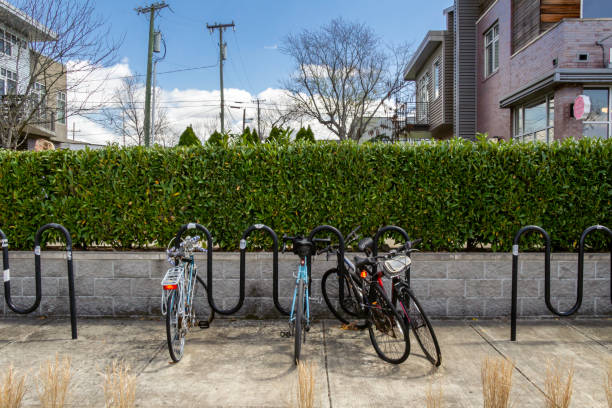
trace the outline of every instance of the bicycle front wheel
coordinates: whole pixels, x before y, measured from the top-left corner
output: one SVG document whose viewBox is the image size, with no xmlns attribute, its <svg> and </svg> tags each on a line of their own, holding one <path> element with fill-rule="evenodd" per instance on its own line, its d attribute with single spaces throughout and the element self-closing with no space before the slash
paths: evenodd
<svg viewBox="0 0 612 408">
<path fill-rule="evenodd" d="M 168 346 L 171 359 L 176 363 L 182 358 L 184 349 L 185 339 L 185 330 L 184 313 L 182 313 L 182 305 L 178 304 L 180 303 L 179 294 L 177 290 L 172 290 L 172 294 L 169 294 L 167 302 L 166 325 Z"/>
<path fill-rule="evenodd" d="M 393 306 L 383 289 L 377 282 L 373 282 L 370 286 L 368 297 L 370 324 L 368 328 L 371 341 L 374 348 L 379 357 L 385 361 L 394 364 L 399 364 L 405 361 L 408 357 L 410 353 L 410 345 L 408 331 L 401 316 Z"/>
<path fill-rule="evenodd" d="M 304 281 L 301 279 L 299 280 L 297 297 L 295 307 L 294 337 L 294 360 L 295 364 L 298 364 L 300 356 L 301 350 L 302 337 L 303 327 L 303 313 L 305 308 L 304 299 L 304 291 L 305 293 Z"/>
<path fill-rule="evenodd" d="M 363 317 L 363 313 L 361 313 L 360 301 L 356 297 L 351 289 L 353 283 L 349 282 L 349 278 L 340 274 L 336 268 L 326 271 L 322 278 L 321 284 L 323 297 L 328 308 L 338 320 L 345 324 L 349 324 L 351 319 Z"/>
<path fill-rule="evenodd" d="M 400 310 L 404 315 L 406 321 L 406 325 L 411 328 L 417 340 L 427 359 L 436 367 L 440 366 L 441 362 L 441 353 L 437 338 L 430 322 L 418 301 L 409 287 L 402 287 L 399 291 L 398 298 Z"/>
</svg>

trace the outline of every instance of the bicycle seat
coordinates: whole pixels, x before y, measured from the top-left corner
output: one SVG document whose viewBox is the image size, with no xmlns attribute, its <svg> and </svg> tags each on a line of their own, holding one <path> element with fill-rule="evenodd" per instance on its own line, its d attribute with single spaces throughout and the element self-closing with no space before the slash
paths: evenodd
<svg viewBox="0 0 612 408">
<path fill-rule="evenodd" d="M 372 250 L 374 246 L 374 242 L 372 238 L 368 237 L 361 239 L 358 244 L 358 247 L 359 251 L 364 252 L 368 249 Z"/>
<path fill-rule="evenodd" d="M 355 267 L 358 268 L 364 266 L 374 265 L 377 262 L 371 258 L 365 257 L 361 257 L 355 256 L 354 259 Z"/>
<path fill-rule="evenodd" d="M 302 238 L 300 239 L 296 239 L 293 243 L 293 252 L 297 255 L 302 257 L 306 257 L 313 254 L 316 249 L 314 243 L 306 238 Z"/>
</svg>

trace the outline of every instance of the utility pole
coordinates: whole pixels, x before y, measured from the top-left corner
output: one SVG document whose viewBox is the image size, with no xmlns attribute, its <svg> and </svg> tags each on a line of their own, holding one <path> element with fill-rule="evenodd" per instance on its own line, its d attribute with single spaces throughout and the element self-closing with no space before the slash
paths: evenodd
<svg viewBox="0 0 612 408">
<path fill-rule="evenodd" d="M 79 133 L 82 131 L 80 130 L 76 130 L 75 127 L 75 123 L 73 120 L 73 128 L 72 130 L 73 140 L 75 140 L 75 133 Z"/>
<path fill-rule="evenodd" d="M 226 46 L 228 45 L 223 43 L 223 31 L 231 26 L 235 30 L 235 25 L 233 21 L 231 24 L 217 24 L 211 25 L 207 24 L 207 28 L 209 29 L 212 34 L 215 29 L 219 29 L 219 39 L 220 55 L 219 59 L 220 71 L 220 96 L 221 98 L 220 107 L 221 133 L 224 133 L 224 95 L 223 72 L 223 62 L 226 58 Z"/>
<path fill-rule="evenodd" d="M 155 123 L 156 105 L 156 87 L 157 65 L 159 61 L 165 59 L 166 53 L 166 49 L 165 42 L 163 40 L 161 32 L 157 31 L 154 35 L 154 45 L 153 50 L 156 54 L 161 52 L 161 42 L 163 41 L 164 45 L 164 54 L 161 58 L 159 57 L 155 58 L 153 69 L 153 83 L 151 117 L 151 136 L 150 140 L 151 144 L 155 144 L 156 121 Z"/>
<path fill-rule="evenodd" d="M 138 7 L 136 10 L 139 15 L 148 13 L 150 14 L 148 47 L 147 64 L 146 86 L 145 103 L 144 134 L 144 141 L 145 147 L 149 147 L 150 141 L 151 117 L 151 88 L 152 66 L 154 39 L 154 20 L 156 11 L 169 7 L 163 0 L 162 2 L 154 3 L 147 7 Z"/>
<path fill-rule="evenodd" d="M 244 134 L 245 129 L 246 115 L 246 108 L 243 108 L 243 124 L 242 131 Z"/>
<path fill-rule="evenodd" d="M 257 104 L 257 129 L 260 140 L 263 140 L 263 135 L 261 135 L 260 118 L 260 103 L 265 102 L 265 100 L 259 99 L 259 98 L 252 101 L 252 102 Z"/>
</svg>

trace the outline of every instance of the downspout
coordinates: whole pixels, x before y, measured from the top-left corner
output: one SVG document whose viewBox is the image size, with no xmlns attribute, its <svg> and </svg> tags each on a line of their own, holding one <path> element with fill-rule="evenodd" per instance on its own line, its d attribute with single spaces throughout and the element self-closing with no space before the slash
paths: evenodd
<svg viewBox="0 0 612 408">
<path fill-rule="evenodd" d="M 605 49 L 603 43 L 603 42 L 611 38 L 612 38 L 612 34 L 600 40 L 596 41 L 596 45 L 599 45 L 602 49 L 602 53 L 603 67 L 606 68 L 612 68 L 610 61 L 606 65 L 605 53 Z"/>
</svg>

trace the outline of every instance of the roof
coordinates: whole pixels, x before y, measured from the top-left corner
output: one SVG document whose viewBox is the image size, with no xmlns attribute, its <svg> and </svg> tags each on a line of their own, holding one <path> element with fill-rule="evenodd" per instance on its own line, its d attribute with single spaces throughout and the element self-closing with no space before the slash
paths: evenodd
<svg viewBox="0 0 612 408">
<path fill-rule="evenodd" d="M 511 94 L 507 95 L 500 100 L 500 108 L 507 108 L 524 101 L 532 97 L 548 91 L 558 84 L 569 83 L 596 84 L 612 82 L 612 68 L 558 68 L 551 71 L 547 74 L 531 82 L 516 90 Z"/>
<path fill-rule="evenodd" d="M 424 39 L 421 43 L 414 55 L 408 64 L 404 73 L 404 80 L 417 80 L 416 76 L 425 63 L 437 48 L 442 44 L 446 31 L 442 30 L 433 30 L 428 32 Z"/>
<path fill-rule="evenodd" d="M 53 41 L 57 40 L 57 34 L 21 10 L 11 4 L 5 0 L 0 0 L 0 20 L 9 26 L 23 33 L 27 33 L 29 37 L 34 38 L 40 41 Z"/>
</svg>

